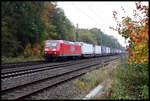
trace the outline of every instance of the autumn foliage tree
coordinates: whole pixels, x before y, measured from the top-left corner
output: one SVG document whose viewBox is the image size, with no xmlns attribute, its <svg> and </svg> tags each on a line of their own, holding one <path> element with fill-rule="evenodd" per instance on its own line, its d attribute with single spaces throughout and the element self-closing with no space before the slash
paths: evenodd
<svg viewBox="0 0 150 101">
<path fill-rule="evenodd" d="M 121 21 L 118 20 L 117 12 L 115 11 L 113 11 L 113 16 L 114 18 L 117 23 L 117 27 L 115 28 L 111 27 L 112 29 L 116 31 L 126 39 L 127 39 L 129 43 L 129 47 L 127 49 L 129 56 L 128 64 L 124 64 L 118 73 L 119 74 L 118 79 L 118 81 L 115 86 L 116 86 L 116 89 L 114 89 L 114 92 L 112 97 L 116 98 L 131 99 L 148 99 L 149 97 L 148 91 L 149 87 L 148 80 L 149 80 L 148 69 L 148 60 L 149 50 L 148 46 L 149 36 L 148 32 L 149 28 L 149 7 L 141 4 L 141 2 L 136 2 L 136 10 L 133 10 L 133 18 L 126 16 L 121 17 Z M 126 11 L 122 8 L 123 11 L 125 12 Z"/>
<path fill-rule="evenodd" d="M 139 2 L 137 2 L 136 5 L 136 10 L 133 11 L 134 15 L 133 14 L 134 18 L 135 19 L 131 19 L 131 18 L 127 16 L 123 16 L 121 22 L 119 22 L 117 16 L 117 12 L 115 11 L 113 11 L 113 16 L 115 19 L 117 23 L 117 28 L 112 28 L 117 31 L 118 31 L 118 33 L 122 35 L 124 38 L 129 40 L 129 48 L 128 46 L 127 50 L 129 53 L 129 62 L 132 63 L 141 63 L 143 64 L 148 63 L 148 55 L 149 51 L 148 46 L 149 36 L 148 38 L 149 21 L 149 10 L 148 6 L 143 5 Z M 125 12 L 124 8 L 123 11 Z"/>
<path fill-rule="evenodd" d="M 41 54 L 41 45 L 37 43 L 35 43 L 34 45 L 33 43 L 33 48 L 32 49 L 34 53 L 34 55 L 36 55 L 40 56 Z"/>
<path fill-rule="evenodd" d="M 24 51 L 24 57 L 28 57 L 33 56 L 33 51 L 30 43 L 28 43 L 25 48 Z"/>
</svg>

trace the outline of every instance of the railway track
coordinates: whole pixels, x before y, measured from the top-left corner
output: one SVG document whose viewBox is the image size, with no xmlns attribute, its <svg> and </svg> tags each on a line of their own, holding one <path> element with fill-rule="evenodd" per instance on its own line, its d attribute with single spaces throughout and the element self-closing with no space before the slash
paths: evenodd
<svg viewBox="0 0 150 101">
<path fill-rule="evenodd" d="M 95 66 L 99 64 L 103 59 L 104 64 L 107 65 L 109 61 L 111 61 L 119 58 L 121 56 L 111 56 L 107 57 L 95 58 L 83 60 L 72 62 L 74 61 L 68 62 L 52 65 L 43 65 L 43 67 L 41 67 L 41 64 L 39 67 L 33 66 L 35 68 L 29 69 L 22 69 L 22 71 L 24 70 L 25 72 L 15 71 L 19 74 L 13 74 L 9 72 L 3 72 L 3 74 L 1 74 L 2 80 L 1 78 L 2 84 L 2 96 L 1 94 L 2 99 L 18 99 L 29 95 L 41 90 L 59 83 L 72 78 L 80 75 L 87 72 L 87 71 L 91 70 L 90 66 Z M 10 75 L 4 76 L 5 73 L 10 73 Z M 33 71 L 28 71 L 31 70 Z M 92 69 L 94 69 L 93 67 Z"/>
<path fill-rule="evenodd" d="M 17 68 L 19 67 L 9 68 L 5 68 L 4 70 L 4 67 L 1 71 L 1 78 L 4 79 L 17 76 L 23 75 L 31 73 L 33 73 L 37 72 L 51 69 L 56 68 L 63 67 L 76 64 L 79 63 L 81 63 L 91 61 L 91 59 L 84 59 L 82 60 L 77 60 L 71 61 L 60 63 L 50 63 L 37 65 L 31 66 L 25 66 L 21 67 Z M 100 58 L 93 58 L 92 61 Z"/>
<path fill-rule="evenodd" d="M 29 66 L 33 65 L 44 64 L 49 63 L 46 61 L 32 61 L 28 62 L 22 62 L 8 63 L 2 64 L 1 67 L 2 69 L 6 69 L 19 67 L 24 66 Z"/>
<path fill-rule="evenodd" d="M 59 68 L 61 65 L 61 67 L 70 65 L 77 64 L 77 63 L 87 61 L 85 60 L 80 60 L 76 61 L 72 61 L 61 63 L 51 63 L 36 65 L 32 66 L 28 66 L 18 67 L 20 68 L 17 67 L 13 68 L 9 69 L 11 68 L 7 69 L 2 69 L 1 76 L 2 79 L 12 77 L 18 76 L 26 74 L 33 73 L 37 72 L 51 69 L 55 68 Z"/>
<path fill-rule="evenodd" d="M 44 64 L 49 64 L 50 62 L 48 61 L 30 61 L 26 62 L 21 62 L 7 63 L 1 64 L 1 69 L 8 69 L 13 68 L 24 67 L 22 66 L 26 67 L 24 66 L 30 66 Z M 54 64 L 67 61 L 73 61 L 71 60 L 62 60 L 58 62 L 56 61 L 52 61 L 51 60 L 51 64 Z M 78 60 L 79 60 L 79 59 L 78 58 Z"/>
</svg>

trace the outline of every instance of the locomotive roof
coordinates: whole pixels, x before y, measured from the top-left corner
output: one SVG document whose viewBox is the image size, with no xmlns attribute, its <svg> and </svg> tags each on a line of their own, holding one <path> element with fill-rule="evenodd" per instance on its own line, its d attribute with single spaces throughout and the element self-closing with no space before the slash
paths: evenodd
<svg viewBox="0 0 150 101">
<path fill-rule="evenodd" d="M 58 41 L 68 44 L 81 45 L 79 43 L 70 41 L 62 40 L 46 40 L 46 42 L 58 42 Z"/>
</svg>

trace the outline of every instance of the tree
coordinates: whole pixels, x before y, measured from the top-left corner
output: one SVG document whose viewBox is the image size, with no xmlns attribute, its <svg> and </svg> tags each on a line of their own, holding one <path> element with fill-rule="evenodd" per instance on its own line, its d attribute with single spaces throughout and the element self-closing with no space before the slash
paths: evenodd
<svg viewBox="0 0 150 101">
<path fill-rule="evenodd" d="M 16 11 L 16 3 L 6 2 L 2 2 L 2 16 L 1 14 L 2 22 L 2 27 L 1 25 L 2 30 L 2 34 L 1 35 L 2 39 L 1 43 L 2 41 L 2 51 L 1 51 L 3 56 L 14 56 L 18 55 L 19 48 L 20 49 L 22 49 L 23 48 L 20 41 L 18 40 L 17 35 L 17 33 L 16 35 L 18 29 L 17 27 L 18 25 L 16 17 L 17 19 L 18 17 L 18 15 Z"/>
<path fill-rule="evenodd" d="M 97 44 L 97 41 L 93 39 L 95 38 L 92 37 L 92 35 L 88 29 L 78 29 L 79 39 L 79 41 L 84 42 L 86 42 L 92 44 Z"/>
<path fill-rule="evenodd" d="M 65 15 L 63 9 L 59 8 L 58 8 L 56 9 L 56 13 L 54 17 L 53 24 L 54 25 L 56 26 L 56 32 L 58 37 L 56 38 L 59 39 L 67 40 L 74 41 L 75 39 L 75 34 L 74 27 L 69 20 Z"/>
<path fill-rule="evenodd" d="M 148 63 L 148 53 L 149 51 L 148 46 L 149 36 L 148 38 L 149 20 L 148 12 L 149 10 L 147 6 L 140 5 L 142 4 L 139 2 L 135 4 L 137 5 L 136 6 L 137 10 L 134 10 L 134 18 L 136 19 L 132 19 L 128 16 L 124 17 L 122 17 L 122 21 L 121 22 L 117 21 L 117 12 L 115 11 L 113 11 L 113 14 L 118 26 L 117 25 L 117 29 L 113 28 L 112 29 L 116 30 L 120 34 L 124 37 L 124 38 L 129 40 L 128 43 L 129 41 L 129 46 L 127 50 L 128 50 L 130 58 L 129 57 L 129 62 L 132 63 L 144 63 L 142 64 Z"/>
<path fill-rule="evenodd" d="M 117 12 L 115 11 L 113 11 L 113 15 L 117 23 L 117 28 L 112 28 L 113 30 L 118 31 L 118 33 L 124 37 L 124 38 L 129 40 L 129 46 L 127 50 L 129 54 L 129 58 L 128 62 L 129 63 L 122 67 L 126 67 L 124 68 L 120 68 L 120 70 L 118 74 L 122 74 L 124 75 L 119 75 L 119 80 L 116 81 L 119 81 L 116 88 L 118 88 L 117 92 L 122 92 L 122 95 L 119 95 L 120 96 L 124 98 L 144 99 L 148 99 L 149 98 L 149 94 L 148 90 L 149 86 L 148 79 L 149 81 L 148 69 L 149 71 L 148 60 L 148 56 L 149 52 L 148 45 L 149 38 L 148 35 L 149 21 L 148 10 L 149 12 L 149 7 L 141 4 L 141 2 L 136 2 L 136 10 L 133 11 L 134 18 L 133 19 L 128 16 L 123 16 L 121 20 L 122 21 L 118 21 Z M 118 97 L 118 95 L 119 94 L 114 94 L 115 97 Z M 122 87 L 118 87 L 118 85 L 120 86 Z"/>
<path fill-rule="evenodd" d="M 117 39 L 116 39 L 112 36 L 110 36 L 106 34 L 103 33 L 100 29 L 94 28 L 89 30 L 93 38 L 96 42 L 98 45 L 102 45 L 107 46 L 112 48 L 116 48 L 120 49 L 123 48 L 120 44 Z"/>
<path fill-rule="evenodd" d="M 27 44 L 31 44 L 31 47 L 33 47 L 35 43 L 40 44 L 42 44 L 42 41 L 48 39 L 56 38 L 55 27 L 55 25 L 52 25 L 52 20 L 54 16 L 55 9 L 55 5 L 50 2 L 12 2 L 6 1 L 8 2 L 2 2 L 2 45 L 2 54 L 5 56 L 18 56 L 19 54 L 23 54 L 25 47 L 27 47 Z"/>
</svg>

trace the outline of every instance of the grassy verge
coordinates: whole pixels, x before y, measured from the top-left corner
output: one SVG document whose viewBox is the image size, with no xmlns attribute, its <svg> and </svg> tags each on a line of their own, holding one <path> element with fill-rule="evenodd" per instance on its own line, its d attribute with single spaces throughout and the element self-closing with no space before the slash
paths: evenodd
<svg viewBox="0 0 150 101">
<path fill-rule="evenodd" d="M 111 96 L 111 99 L 128 99 L 137 100 L 141 100 L 145 99 L 144 100 L 149 98 L 149 93 L 148 95 L 149 91 L 148 92 L 149 88 L 149 84 L 148 80 L 149 82 L 148 68 L 148 64 L 134 64 L 130 65 L 126 62 L 118 66 L 117 70 L 116 68 L 116 72 L 114 76 L 115 78 L 116 76 L 116 80 L 115 80 L 112 85 L 113 89 L 112 90 L 113 92 Z"/>
<path fill-rule="evenodd" d="M 108 65 L 104 67 L 102 67 L 98 69 L 87 73 L 80 78 L 75 80 L 75 85 L 76 85 L 75 87 L 88 94 L 91 90 L 95 88 L 98 84 L 100 84 L 104 86 L 104 93 L 101 95 L 96 96 L 95 98 L 98 99 L 96 98 L 100 99 L 98 98 L 102 99 L 109 98 L 109 96 L 108 92 L 110 92 L 111 84 L 116 78 L 115 79 L 114 75 L 116 71 L 115 71 L 118 65 L 120 65 L 122 62 L 127 60 L 127 57 L 122 57 L 121 60 L 117 61 L 119 60 L 111 62 L 110 61 L 109 65 Z"/>
<path fill-rule="evenodd" d="M 44 60 L 45 59 L 41 56 L 37 56 L 27 57 L 22 56 L 14 57 L 6 57 L 2 56 L 1 58 L 2 62 L 1 60 L 2 64 L 5 63 L 21 62 L 34 61 L 36 61 Z"/>
<path fill-rule="evenodd" d="M 103 92 L 99 94 L 93 98 L 91 99 L 107 99 L 112 100 L 121 99 L 125 100 L 124 99 L 130 100 L 129 99 L 135 100 L 148 99 L 149 97 L 149 84 L 148 79 L 149 81 L 148 68 L 148 64 L 135 64 L 129 65 L 128 62 L 128 58 L 129 57 L 125 56 L 121 58 L 120 61 L 116 61 L 112 62 L 108 65 L 105 67 L 100 68 L 91 72 L 89 72 L 84 75 L 79 79 L 75 80 L 76 87 L 87 94 L 99 84 L 104 86 Z"/>
</svg>

